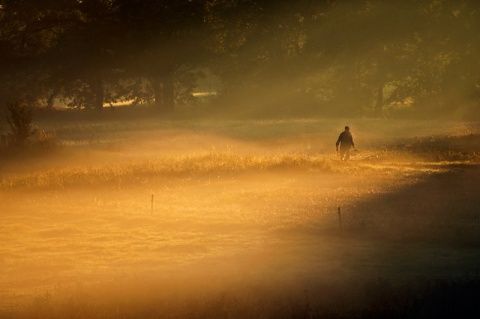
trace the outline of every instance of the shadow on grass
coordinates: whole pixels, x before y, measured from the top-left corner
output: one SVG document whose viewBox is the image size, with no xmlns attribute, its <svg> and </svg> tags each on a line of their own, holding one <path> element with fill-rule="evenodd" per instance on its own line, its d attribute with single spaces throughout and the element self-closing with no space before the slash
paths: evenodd
<svg viewBox="0 0 480 319">
<path fill-rule="evenodd" d="M 384 194 L 358 202 L 345 208 L 346 213 L 344 220 L 345 228 L 350 231 L 377 233 L 387 239 L 408 240 L 430 242 L 446 245 L 480 247 L 480 188 L 480 164 L 458 164 L 448 166 L 448 172 L 430 175 L 416 183 L 392 193 Z"/>
<path fill-rule="evenodd" d="M 243 296 L 237 292 L 209 292 L 203 291 L 185 296 L 165 293 L 165 289 L 151 290 L 147 283 L 144 287 L 145 291 L 129 291 L 123 294 L 116 291 L 99 291 L 94 295 L 79 294 L 57 301 L 47 294 L 39 297 L 30 306 L 20 309 L 0 311 L 0 315 L 2 319 L 25 318 L 131 318 L 157 319 L 164 318 L 260 318 L 296 319 L 347 318 L 365 319 L 383 318 L 478 318 L 480 314 L 480 305 L 478 301 L 480 294 L 480 277 L 455 280 L 445 280 L 429 281 L 415 284 L 393 285 L 381 279 L 368 281 L 317 285 L 314 289 L 306 291 L 278 290 L 258 288 Z M 123 291 L 129 287 L 122 287 Z"/>
<path fill-rule="evenodd" d="M 205 287 L 190 288 L 190 293 L 184 294 L 174 286 L 172 290 L 146 282 L 136 282 L 133 289 L 128 285 L 79 293 L 55 298 L 47 294 L 38 298 L 31 304 L 19 309 L 0 310 L 0 318 L 223 318 L 450 318 L 480 318 L 480 277 L 475 272 L 480 267 L 480 200 L 478 188 L 480 180 L 480 165 L 451 165 L 447 173 L 430 175 L 417 183 L 390 193 L 372 197 L 343 208 L 343 228 L 334 235 L 348 244 L 355 242 L 357 250 L 363 244 L 375 246 L 363 257 L 378 268 L 354 279 L 333 281 L 316 281 L 306 285 L 301 284 L 291 287 L 287 284 L 262 282 L 254 285 L 246 283 L 242 286 L 217 288 Z M 361 271 L 365 268 L 352 258 L 344 260 Z M 372 279 L 375 273 L 379 279 Z M 407 278 L 402 281 L 395 277 Z"/>
</svg>

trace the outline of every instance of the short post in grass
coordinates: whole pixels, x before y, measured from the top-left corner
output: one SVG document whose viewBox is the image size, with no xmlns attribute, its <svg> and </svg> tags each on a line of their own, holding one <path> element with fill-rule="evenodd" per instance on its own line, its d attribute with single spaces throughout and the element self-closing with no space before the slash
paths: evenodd
<svg viewBox="0 0 480 319">
<path fill-rule="evenodd" d="M 338 207 L 337 214 L 338 212 L 339 227 L 339 229 L 342 229 L 342 225 L 341 214 L 341 207 Z"/>
</svg>

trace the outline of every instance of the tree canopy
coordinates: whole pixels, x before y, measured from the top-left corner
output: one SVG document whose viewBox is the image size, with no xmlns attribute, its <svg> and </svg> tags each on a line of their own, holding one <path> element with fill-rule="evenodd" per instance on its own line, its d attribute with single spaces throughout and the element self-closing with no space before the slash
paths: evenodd
<svg viewBox="0 0 480 319">
<path fill-rule="evenodd" d="M 217 104 L 234 109 L 248 108 L 289 114 L 358 115 L 381 116 L 412 112 L 432 115 L 459 112 L 479 115 L 480 101 L 480 3 L 473 0 L 416 0 L 394 1 L 370 0 L 130 0 L 0 0 L 0 101 L 2 105 L 20 100 L 39 106 L 52 107 L 55 99 L 63 99 L 73 107 L 102 109 L 104 105 L 123 100 L 133 103 L 148 102 L 164 113 L 170 113 L 190 96 L 205 70 L 221 79 L 216 85 Z"/>
</svg>

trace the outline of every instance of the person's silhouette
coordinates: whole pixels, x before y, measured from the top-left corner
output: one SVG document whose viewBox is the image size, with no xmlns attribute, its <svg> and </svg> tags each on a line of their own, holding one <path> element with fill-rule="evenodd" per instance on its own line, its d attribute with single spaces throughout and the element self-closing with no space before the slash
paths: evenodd
<svg viewBox="0 0 480 319">
<path fill-rule="evenodd" d="M 338 139 L 336 143 L 336 150 L 341 160 L 348 160 L 350 157 L 350 149 L 355 147 L 354 145 L 353 138 L 352 134 L 351 134 L 349 126 L 345 126 L 345 130 L 340 134 Z M 339 150 L 339 144 L 340 146 L 340 153 Z"/>
</svg>

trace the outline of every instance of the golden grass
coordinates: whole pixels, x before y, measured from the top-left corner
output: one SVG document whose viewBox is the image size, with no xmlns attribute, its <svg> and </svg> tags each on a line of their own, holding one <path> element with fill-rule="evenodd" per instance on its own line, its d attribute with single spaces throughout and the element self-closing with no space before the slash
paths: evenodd
<svg viewBox="0 0 480 319">
<path fill-rule="evenodd" d="M 441 195 L 437 199 L 429 188 L 442 173 L 476 163 L 469 158 L 446 157 L 442 159 L 402 149 L 384 151 L 373 142 L 349 162 L 340 162 L 333 155 L 331 136 L 311 135 L 321 122 L 272 121 L 255 123 L 254 129 L 250 131 L 250 123 L 239 122 L 237 126 L 204 124 L 207 135 L 189 129 L 168 127 L 168 135 L 156 124 L 132 135 L 127 142 L 122 138 L 138 128 L 132 124 L 131 131 L 123 132 L 121 126 L 104 127 L 106 134 L 97 132 L 104 143 L 86 145 L 86 155 L 59 157 L 54 164 L 45 158 L 36 166 L 25 160 L 13 169 L 3 169 L 0 179 L 0 240 L 0 264 L 3 272 L 0 276 L 0 306 L 28 304 L 35 296 L 52 294 L 60 301 L 51 305 L 53 310 L 75 292 L 75 285 L 85 285 L 85 291 L 96 297 L 95 282 L 107 286 L 102 298 L 118 311 L 117 300 L 111 296 L 120 278 L 126 279 L 133 289 L 122 291 L 126 298 L 157 301 L 173 291 L 183 300 L 182 287 L 175 287 L 182 280 L 195 296 L 215 284 L 218 290 L 233 289 L 230 282 L 237 281 L 256 288 L 256 282 L 270 283 L 275 291 L 298 279 L 325 281 L 359 275 L 369 279 L 383 273 L 399 279 L 410 271 L 416 275 L 429 273 L 432 258 L 449 265 L 457 260 L 440 256 L 427 247 L 402 239 L 412 233 L 422 234 L 431 240 L 448 233 L 453 220 L 463 223 L 457 211 L 452 211 L 456 218 L 438 217 L 445 204 Z M 173 288 L 162 295 L 147 292 L 140 297 L 144 287 L 137 279 L 162 286 L 170 280 Z M 337 209 L 342 206 L 344 232 L 339 234 Z M 466 219 L 476 206 L 471 200 L 463 206 Z M 404 250 L 412 252 L 416 265 L 412 266 L 404 258 Z M 75 127 L 82 135 L 77 140 L 82 141 L 93 129 Z M 432 193 L 431 200 L 414 202 L 417 191 L 420 198 Z M 361 144 L 376 132 L 363 130 Z M 112 150 L 101 149 L 113 140 L 118 147 Z M 406 194 L 404 198 L 393 198 L 390 194 Z M 470 251 L 457 253 L 461 257 L 470 256 Z M 85 305 L 94 305 L 97 300 L 93 297 Z M 134 304 L 132 312 L 145 308 Z M 391 262 L 392 267 L 383 267 L 386 261 Z M 406 248 L 398 249 L 398 243 L 405 244 Z M 60 152 L 69 152 L 70 148 L 66 146 Z M 61 130 L 57 137 L 66 138 Z M 419 262 L 417 256 L 428 256 Z M 151 210 L 151 194 L 155 204 Z"/>
<path fill-rule="evenodd" d="M 96 165 L 68 165 L 61 168 L 25 173 L 11 174 L 0 178 L 0 189 L 26 189 L 78 187 L 110 185 L 127 185 L 148 184 L 161 177 L 188 177 L 229 174 L 251 173 L 281 170 L 290 170 L 359 175 L 405 173 L 403 174 L 432 173 L 443 171 L 446 166 L 464 163 L 459 161 L 423 162 L 413 159 L 401 159 L 388 157 L 352 160 L 348 162 L 341 162 L 325 155 L 299 154 L 255 155 L 242 155 L 230 152 L 207 151 L 185 155 L 175 155 L 146 159 L 141 159 L 121 161 L 114 161 L 108 164 Z"/>
<path fill-rule="evenodd" d="M 231 153 L 215 152 L 206 152 L 197 154 L 169 156 L 153 159 L 146 159 L 120 162 L 99 166 L 84 166 L 76 165 L 63 168 L 25 174 L 18 174 L 0 179 L 0 188 L 6 189 L 19 188 L 62 188 L 70 186 L 86 186 L 110 184 L 110 185 L 147 183 L 157 177 L 166 176 L 194 176 L 199 175 L 264 171 L 278 169 L 295 169 L 332 171 L 334 167 L 322 156 L 295 155 L 255 156 L 248 156 Z"/>
</svg>

